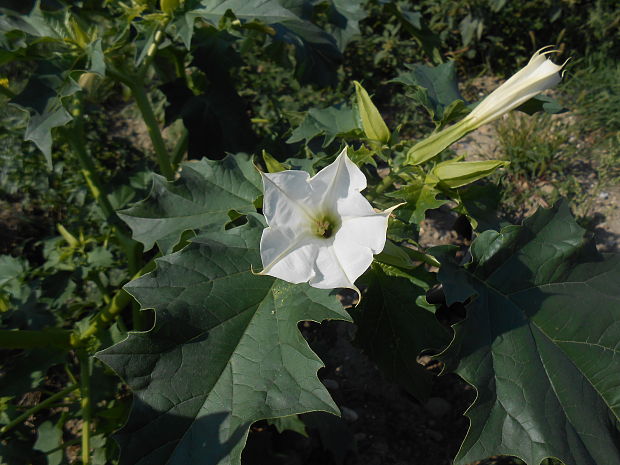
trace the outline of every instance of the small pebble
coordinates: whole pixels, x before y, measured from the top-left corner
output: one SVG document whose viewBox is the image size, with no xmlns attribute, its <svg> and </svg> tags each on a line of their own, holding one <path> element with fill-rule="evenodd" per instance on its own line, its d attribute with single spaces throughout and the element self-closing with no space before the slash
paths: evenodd
<svg viewBox="0 0 620 465">
<path fill-rule="evenodd" d="M 609 197 L 609 193 L 607 192 L 600 192 L 598 196 L 600 198 L 604 200 L 607 200 Z"/>
<path fill-rule="evenodd" d="M 358 413 L 354 411 L 354 410 L 347 407 L 341 406 L 340 409 L 342 414 L 342 418 L 347 421 L 349 422 L 353 422 L 358 421 L 359 417 Z"/>
</svg>

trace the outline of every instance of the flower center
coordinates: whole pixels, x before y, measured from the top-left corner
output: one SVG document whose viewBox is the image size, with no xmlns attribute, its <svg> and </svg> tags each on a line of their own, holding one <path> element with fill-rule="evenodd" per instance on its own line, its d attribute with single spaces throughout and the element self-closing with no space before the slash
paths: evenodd
<svg viewBox="0 0 620 465">
<path fill-rule="evenodd" d="M 312 230 L 313 234 L 319 237 L 327 239 L 333 236 L 337 231 L 340 227 L 340 222 L 335 215 L 323 214 L 315 218 L 312 223 Z"/>
</svg>

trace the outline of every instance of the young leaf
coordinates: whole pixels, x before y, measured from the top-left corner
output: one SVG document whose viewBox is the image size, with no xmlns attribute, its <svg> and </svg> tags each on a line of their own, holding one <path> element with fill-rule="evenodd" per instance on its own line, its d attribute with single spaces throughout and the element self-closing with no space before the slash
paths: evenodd
<svg viewBox="0 0 620 465">
<path fill-rule="evenodd" d="M 620 336 L 620 255 L 602 257 L 572 217 L 566 203 L 559 203 L 551 209 L 540 210 L 520 226 L 507 226 L 499 232 L 490 230 L 482 233 L 471 246 L 472 262 L 461 268 L 452 257 L 443 256 L 439 279 L 443 284 L 448 304 L 469 299 L 466 319 L 455 326 L 455 338 L 440 358 L 478 391 L 477 399 L 467 412 L 471 425 L 455 461 L 456 465 L 464 465 L 494 454 L 515 455 L 533 465 L 548 457 L 558 458 L 568 465 L 594 465 L 604 463 L 620 463 L 620 452 L 618 448 L 620 405 L 620 359 L 617 355 Z"/>
<path fill-rule="evenodd" d="M 366 273 L 363 278 L 368 288 L 359 306 L 349 310 L 358 328 L 355 341 L 389 378 L 399 383 L 418 399 L 423 400 L 427 398 L 432 386 L 432 374 L 415 360 L 423 349 L 443 349 L 450 340 L 449 331 L 441 326 L 433 313 L 416 305 L 416 299 L 425 294 L 425 289 L 412 284 L 408 279 L 389 276 L 385 273 L 381 266 L 373 265 L 370 272 Z"/>
<path fill-rule="evenodd" d="M 133 333 L 124 341 L 99 353 L 97 357 L 112 367 L 134 390 L 134 403 L 128 422 L 117 436 L 121 449 L 121 465 L 183 463 L 238 464 L 250 425 L 255 421 L 317 410 L 338 414 L 338 409 L 315 373 L 323 365 L 310 349 L 297 328 L 299 320 L 350 319 L 330 291 L 312 288 L 307 285 L 293 285 L 270 277 L 255 275 L 250 268 L 260 268 L 259 243 L 264 224 L 257 216 L 249 216 L 247 225 L 225 231 L 200 235 L 188 246 L 179 252 L 158 259 L 156 270 L 124 287 L 140 302 L 142 308 L 155 308 L 156 323 L 153 329 L 144 333 Z"/>
<path fill-rule="evenodd" d="M 286 142 L 290 144 L 304 140 L 308 142 L 317 136 L 322 135 L 324 136 L 323 148 L 335 140 L 336 137 L 343 137 L 352 134 L 354 134 L 362 129 L 357 113 L 354 109 L 345 105 L 331 106 L 323 109 L 311 108 L 300 125 L 294 129 L 290 137 Z"/>
<path fill-rule="evenodd" d="M 241 213 L 255 212 L 253 201 L 262 194 L 261 179 L 250 158 L 243 153 L 235 156 L 229 155 L 221 161 L 204 160 L 184 163 L 180 178 L 173 182 L 166 181 L 163 177 L 154 175 L 152 191 L 147 198 L 128 209 L 119 212 L 119 216 L 127 223 L 132 230 L 134 239 L 142 243 L 147 251 L 157 242 L 163 252 L 169 252 L 178 241 L 183 231 L 209 226 L 222 228 L 229 220 L 228 211 L 233 209 Z"/>
<path fill-rule="evenodd" d="M 407 204 L 397 209 L 394 213 L 397 217 L 402 219 L 409 223 L 419 224 L 424 220 L 426 211 L 430 209 L 438 208 L 446 203 L 447 200 L 436 199 L 441 192 L 436 188 L 436 183 L 419 181 L 414 181 L 399 189 L 386 195 L 392 198 L 404 200 Z"/>
<path fill-rule="evenodd" d="M 354 81 L 358 110 L 360 114 L 365 135 L 370 139 L 379 141 L 386 144 L 390 138 L 390 132 L 379 112 L 366 91 L 359 82 Z"/>
<path fill-rule="evenodd" d="M 449 113 L 450 118 L 454 119 L 454 113 L 457 108 L 462 108 L 457 104 L 452 103 L 458 100 L 464 100 L 459 91 L 454 62 L 451 61 L 435 67 L 419 64 L 407 66 L 411 70 L 401 74 L 391 82 L 401 83 L 405 85 L 408 92 L 408 96 L 426 109 L 435 122 L 442 122 L 445 112 Z"/>
</svg>

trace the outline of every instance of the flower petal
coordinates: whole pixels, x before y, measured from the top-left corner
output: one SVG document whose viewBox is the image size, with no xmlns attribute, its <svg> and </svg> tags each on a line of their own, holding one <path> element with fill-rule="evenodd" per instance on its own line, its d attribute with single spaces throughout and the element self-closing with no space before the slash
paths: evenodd
<svg viewBox="0 0 620 465">
<path fill-rule="evenodd" d="M 313 194 L 312 202 L 334 212 L 338 211 L 338 205 L 344 199 L 348 199 L 351 197 L 357 197 L 356 202 L 361 206 L 359 199 L 364 197 L 359 192 L 367 187 L 365 176 L 361 171 L 347 156 L 346 146 L 333 163 L 323 169 L 313 177 L 309 181 Z M 368 208 L 372 210 L 369 203 Z"/>
<path fill-rule="evenodd" d="M 269 226 L 291 229 L 293 231 L 301 231 L 305 223 L 309 224 L 311 213 L 309 209 L 311 204 L 312 193 L 309 181 L 309 174 L 299 170 L 288 170 L 276 173 L 262 173 L 264 189 L 263 213 Z"/>
<path fill-rule="evenodd" d="M 347 274 L 345 263 L 343 263 L 342 258 L 338 256 L 333 245 L 333 239 L 323 243 L 319 246 L 314 268 L 315 273 L 313 277 L 309 280 L 309 284 L 314 287 L 323 289 L 342 288 L 348 288 L 356 290 L 359 294 L 358 288 L 353 284 L 358 275 L 354 277 Z M 357 246 L 355 252 L 363 254 L 367 251 L 365 257 L 368 262 L 363 271 L 368 268 L 372 260 L 372 254 L 370 250 Z M 348 258 L 348 254 L 344 254 L 344 259 Z M 368 261 L 368 255 L 370 255 L 370 261 Z"/>
<path fill-rule="evenodd" d="M 307 282 L 315 276 L 314 264 L 320 247 L 316 244 L 322 240 L 306 235 L 299 235 L 295 237 L 290 237 L 286 229 L 275 229 L 270 227 L 263 230 L 260 246 L 261 258 L 264 268 L 259 274 L 272 276 L 295 284 Z"/>
<path fill-rule="evenodd" d="M 367 248 L 374 254 L 380 253 L 383 249 L 385 245 L 388 220 L 390 212 L 376 213 L 368 216 L 347 218 L 343 219 L 341 227 L 335 235 L 334 247 L 337 249 L 344 244 L 353 244 Z"/>
</svg>

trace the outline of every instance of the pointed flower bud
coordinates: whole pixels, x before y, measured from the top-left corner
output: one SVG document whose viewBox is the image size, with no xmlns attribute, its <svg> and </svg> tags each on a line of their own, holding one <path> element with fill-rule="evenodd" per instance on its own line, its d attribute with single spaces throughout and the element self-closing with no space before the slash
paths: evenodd
<svg viewBox="0 0 620 465">
<path fill-rule="evenodd" d="M 556 50 L 542 51 L 549 47 L 545 47 L 534 54 L 527 65 L 490 94 L 470 112 L 467 116 L 457 123 L 431 135 L 414 146 L 407 153 L 406 163 L 415 165 L 431 159 L 453 143 L 475 129 L 496 119 L 523 104 L 543 91 L 555 86 L 561 81 L 562 75 L 561 71 L 565 64 L 557 65 L 545 57 Z"/>
<path fill-rule="evenodd" d="M 374 254 L 380 253 L 385 246 L 388 217 L 395 207 L 379 213 L 375 212 L 370 204 L 360 192 L 366 187 L 366 178 L 359 168 L 348 158 L 345 148 L 334 162 L 311 178 L 306 171 L 290 170 L 263 174 L 264 193 L 263 210 L 268 226 L 263 232 L 260 245 L 260 252 L 264 269 L 259 274 L 272 276 L 293 283 L 307 282 L 313 287 L 327 289 L 343 287 L 358 290 L 354 282 L 370 266 Z"/>
</svg>

